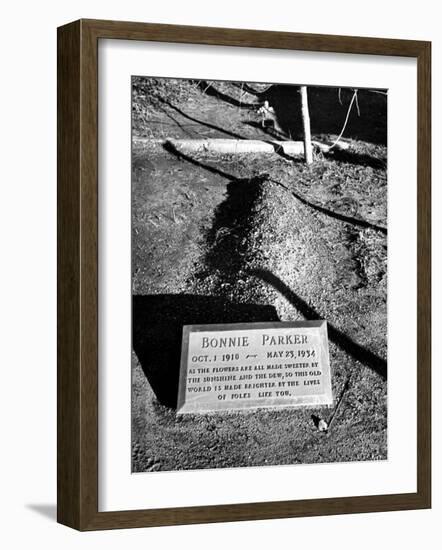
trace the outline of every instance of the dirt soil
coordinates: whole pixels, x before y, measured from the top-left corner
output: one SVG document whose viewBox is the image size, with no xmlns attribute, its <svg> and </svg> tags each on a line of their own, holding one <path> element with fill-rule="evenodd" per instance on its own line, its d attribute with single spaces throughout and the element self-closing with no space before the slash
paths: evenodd
<svg viewBox="0 0 442 550">
<path fill-rule="evenodd" d="M 387 459 L 387 244 L 386 97 L 383 93 L 359 92 L 360 117 L 353 110 L 345 136 L 351 147 L 346 153 L 316 154 L 313 166 L 306 166 L 301 159 L 272 154 L 220 155 L 188 155 L 158 141 L 169 138 L 233 137 L 260 139 L 275 137 L 273 130 L 261 128 L 257 109 L 265 97 L 278 92 L 272 101 L 281 113 L 279 126 L 287 139 L 299 133 L 299 117 L 296 107 L 284 114 L 284 105 L 291 105 L 287 97 L 298 98 L 293 86 L 274 91 L 251 84 L 248 90 L 242 84 L 135 79 L 133 89 L 132 259 L 133 305 L 132 468 L 134 472 L 346 461 L 379 460 Z M 176 410 L 182 325 L 187 324 L 301 320 L 326 319 L 328 324 L 334 405 L 343 396 L 329 432 L 317 431 L 317 418 L 331 419 L 335 408 L 255 410 L 249 412 L 176 416 Z M 332 140 L 340 131 L 353 91 L 312 87 L 309 97 L 314 138 Z"/>
</svg>

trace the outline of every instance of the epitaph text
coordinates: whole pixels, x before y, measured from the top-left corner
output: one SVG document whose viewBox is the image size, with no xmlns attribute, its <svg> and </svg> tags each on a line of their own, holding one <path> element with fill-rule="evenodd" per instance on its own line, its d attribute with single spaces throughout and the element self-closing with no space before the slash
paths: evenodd
<svg viewBox="0 0 442 550">
<path fill-rule="evenodd" d="M 180 414 L 266 407 L 285 407 L 331 405 L 333 401 L 326 325 L 325 321 L 239 325 L 193 326 L 184 327 L 178 408 Z"/>
</svg>

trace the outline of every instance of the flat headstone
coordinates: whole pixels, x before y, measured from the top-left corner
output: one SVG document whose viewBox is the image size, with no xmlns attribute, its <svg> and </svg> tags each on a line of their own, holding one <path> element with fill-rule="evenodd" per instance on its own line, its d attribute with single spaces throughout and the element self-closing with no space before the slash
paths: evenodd
<svg viewBox="0 0 442 550">
<path fill-rule="evenodd" d="M 250 323 L 214 325 L 189 325 L 183 327 L 183 334 L 177 412 L 179 414 L 276 407 L 294 407 L 331 405 L 333 401 L 326 321 L 303 321 L 297 322 Z"/>
</svg>

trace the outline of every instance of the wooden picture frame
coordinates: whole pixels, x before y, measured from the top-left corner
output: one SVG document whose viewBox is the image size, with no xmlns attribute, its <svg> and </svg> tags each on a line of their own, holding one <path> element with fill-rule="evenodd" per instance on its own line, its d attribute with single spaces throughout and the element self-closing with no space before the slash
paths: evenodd
<svg viewBox="0 0 442 550">
<path fill-rule="evenodd" d="M 58 521 L 81 531 L 91 530 L 323 515 L 429 508 L 431 504 L 431 442 L 430 321 L 431 309 L 430 250 L 431 90 L 431 46 L 430 42 L 356 37 L 321 35 L 94 20 L 80 20 L 58 28 L 58 461 Z M 411 57 L 417 59 L 418 80 L 417 207 L 418 211 L 417 260 L 418 269 L 417 340 L 417 493 L 411 493 L 207 506 L 103 512 L 98 511 L 98 178 L 98 43 L 100 39 L 149 41 L 226 46 Z"/>
</svg>

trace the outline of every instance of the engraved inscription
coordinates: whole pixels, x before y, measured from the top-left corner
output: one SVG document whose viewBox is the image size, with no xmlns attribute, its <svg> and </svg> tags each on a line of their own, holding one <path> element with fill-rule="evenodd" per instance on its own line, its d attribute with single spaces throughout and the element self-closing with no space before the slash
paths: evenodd
<svg viewBox="0 0 442 550">
<path fill-rule="evenodd" d="M 331 382 L 326 325 L 325 321 L 304 322 L 241 325 L 211 328 L 211 326 L 185 327 L 178 404 L 178 414 L 265 407 L 332 405 Z"/>
</svg>

